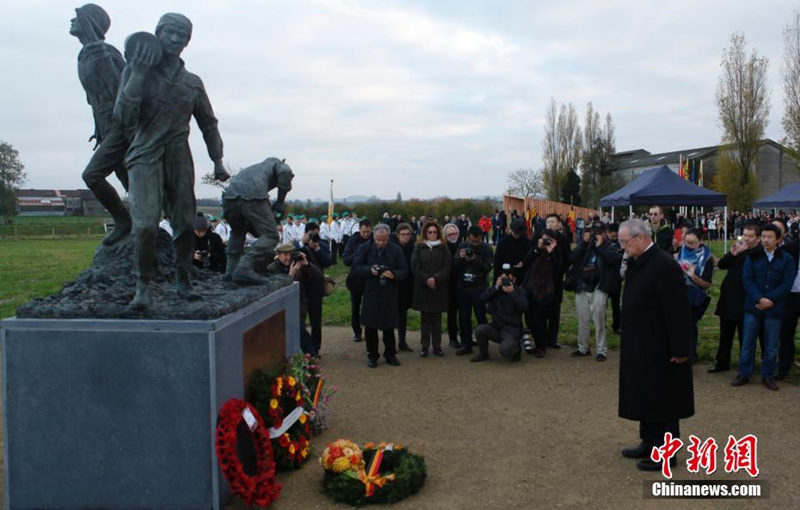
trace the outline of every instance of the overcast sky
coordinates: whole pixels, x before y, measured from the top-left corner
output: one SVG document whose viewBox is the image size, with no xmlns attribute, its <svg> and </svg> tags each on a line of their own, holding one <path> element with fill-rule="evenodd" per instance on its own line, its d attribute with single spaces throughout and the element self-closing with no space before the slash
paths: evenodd
<svg viewBox="0 0 800 510">
<path fill-rule="evenodd" d="M 516 169 L 540 167 L 545 111 L 550 98 L 575 104 L 582 120 L 586 103 L 591 100 L 596 110 L 613 113 L 618 150 L 641 148 L 659 152 L 717 144 L 721 135 L 714 98 L 721 54 L 733 31 L 744 31 L 750 46 L 770 60 L 768 83 L 772 93 L 768 138 L 782 138 L 782 31 L 800 2 L 778 1 L 545 1 L 400 0 L 366 1 L 320 0 L 268 1 L 206 0 L 182 1 L 100 1 L 112 19 L 106 41 L 122 50 L 125 37 L 134 31 L 153 31 L 160 15 L 168 11 L 184 13 L 195 24 L 192 39 L 183 56 L 187 69 L 202 77 L 217 117 L 225 148 L 225 163 L 236 170 L 272 156 L 286 158 L 296 175 L 291 198 L 327 198 L 330 180 L 335 179 L 335 196 L 358 194 L 394 198 L 399 190 L 404 198 L 441 196 L 462 197 L 502 194 L 508 173 Z M 84 188 L 80 175 L 91 154 L 92 116 L 75 70 L 80 43 L 67 32 L 77 3 L 57 0 L 3 0 L 0 22 L 0 138 L 17 148 L 29 176 L 25 188 Z M 194 122 L 191 137 L 199 197 L 217 197 L 219 190 L 199 184 L 199 176 L 213 168 Z"/>
</svg>

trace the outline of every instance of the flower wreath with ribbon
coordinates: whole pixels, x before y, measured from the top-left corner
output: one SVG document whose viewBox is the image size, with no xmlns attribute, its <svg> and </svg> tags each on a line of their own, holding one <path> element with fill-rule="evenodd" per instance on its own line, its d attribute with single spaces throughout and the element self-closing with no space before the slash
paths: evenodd
<svg viewBox="0 0 800 510">
<path fill-rule="evenodd" d="M 323 373 L 318 360 L 309 354 L 298 354 L 288 359 L 286 373 L 294 377 L 302 384 L 303 406 L 307 411 L 313 435 L 317 436 L 327 429 L 331 413 L 330 400 L 339 389 L 329 384 L 327 375 Z"/>
<path fill-rule="evenodd" d="M 278 470 L 290 470 L 299 468 L 308 458 L 310 451 L 310 440 L 312 435 L 307 412 L 303 407 L 303 388 L 294 376 L 277 376 L 271 384 L 269 396 L 261 395 L 256 397 L 256 406 L 262 413 L 269 428 L 269 436 L 272 440 L 272 445 L 275 463 Z"/>
<path fill-rule="evenodd" d="M 426 465 L 423 457 L 409 452 L 400 445 L 389 443 L 365 443 L 363 450 L 347 439 L 341 439 L 328 444 L 319 461 L 325 471 L 323 486 L 324 491 L 335 500 L 356 505 L 372 503 L 392 503 L 403 499 L 417 492 L 424 485 L 426 477 Z"/>
<path fill-rule="evenodd" d="M 268 506 L 280 495 L 281 485 L 276 482 L 272 447 L 267 428 L 258 411 L 245 401 L 231 398 L 223 406 L 219 414 L 216 435 L 216 451 L 218 463 L 222 472 L 230 484 L 232 492 L 248 505 L 253 505 L 263 508 Z M 243 421 L 250 433 L 256 456 L 256 474 L 247 475 L 237 454 L 237 429 Z"/>
</svg>

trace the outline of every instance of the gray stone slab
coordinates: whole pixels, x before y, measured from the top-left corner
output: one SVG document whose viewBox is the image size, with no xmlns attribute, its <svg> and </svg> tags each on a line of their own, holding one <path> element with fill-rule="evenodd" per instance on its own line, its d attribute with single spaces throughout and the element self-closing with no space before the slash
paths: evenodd
<svg viewBox="0 0 800 510">
<path fill-rule="evenodd" d="M 44 508 L 75 509 L 219 509 L 230 496 L 228 485 L 217 469 L 214 446 L 217 413 L 226 400 L 244 396 L 242 334 L 280 311 L 285 311 L 286 355 L 299 352 L 299 321 L 298 288 L 296 283 L 219 319 L 205 321 L 49 319 L 8 319 L 0 322 L 3 358 L 5 459 L 6 463 L 6 507 L 18 510 Z"/>
</svg>

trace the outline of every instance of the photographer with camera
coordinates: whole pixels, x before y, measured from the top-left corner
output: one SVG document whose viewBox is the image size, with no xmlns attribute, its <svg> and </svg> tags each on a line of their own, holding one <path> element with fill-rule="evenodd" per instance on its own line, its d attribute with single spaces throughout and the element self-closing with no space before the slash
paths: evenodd
<svg viewBox="0 0 800 510">
<path fill-rule="evenodd" d="M 289 276 L 300 284 L 299 288 L 301 347 L 304 353 L 317 354 L 317 348 L 305 327 L 305 319 L 309 312 L 308 301 L 308 288 L 313 286 L 313 282 L 322 280 L 323 276 L 320 268 L 313 264 L 309 263 L 307 256 L 303 251 L 296 250 L 291 243 L 285 243 L 277 247 L 275 260 L 267 266 L 267 272 L 273 274 L 284 274 Z"/>
<path fill-rule="evenodd" d="M 530 250 L 523 261 L 524 275 L 520 284 L 527 292 L 528 302 L 528 308 L 525 313 L 526 326 L 532 330 L 535 346 L 531 345 L 530 339 L 526 338 L 527 333 L 523 334 L 523 346 L 528 353 L 540 358 L 545 357 L 546 347 L 549 339 L 547 325 L 547 318 L 554 316 L 553 308 L 557 306 L 556 297 L 556 290 L 562 274 L 562 259 L 558 254 L 558 237 L 555 231 L 546 228 L 538 241 L 537 245 Z"/>
<path fill-rule="evenodd" d="M 468 241 L 461 245 L 454 258 L 453 271 L 458 283 L 459 321 L 459 327 L 461 335 L 461 346 L 456 352 L 457 356 L 472 353 L 472 312 L 474 311 L 479 325 L 486 324 L 485 302 L 480 299 L 487 286 L 487 275 L 491 271 L 493 263 L 493 254 L 489 245 L 482 241 L 482 233 L 479 227 L 473 226 L 468 229 Z"/>
<path fill-rule="evenodd" d="M 520 361 L 520 344 L 522 336 L 522 315 L 528 308 L 528 300 L 525 289 L 516 286 L 516 280 L 513 270 L 506 273 L 502 273 L 497 279 L 494 286 L 482 293 L 480 297 L 482 303 L 486 304 L 492 316 L 492 322 L 478 325 L 475 333 L 478 346 L 478 353 L 469 361 L 478 362 L 490 359 L 488 352 L 489 340 L 500 344 L 499 351 L 502 356 L 513 361 Z"/>
<path fill-rule="evenodd" d="M 400 366 L 396 353 L 394 330 L 399 324 L 398 290 L 397 281 L 409 277 L 409 270 L 402 249 L 396 244 L 389 242 L 390 230 L 387 224 L 377 224 L 374 230 L 373 239 L 365 242 L 356 252 L 353 257 L 351 274 L 363 283 L 363 302 L 361 316 L 361 323 L 365 329 L 368 358 L 367 367 L 376 368 L 378 357 L 378 330 L 383 332 L 384 354 L 387 365 Z"/>
<path fill-rule="evenodd" d="M 362 279 L 356 276 L 354 272 L 354 260 L 357 253 L 361 247 L 372 239 L 372 223 L 367 219 L 363 219 L 359 224 L 359 230 L 357 235 L 350 236 L 342 258 L 345 265 L 351 268 L 346 280 L 346 285 L 350 293 L 351 303 L 351 325 L 353 332 L 353 342 L 359 342 L 362 340 L 362 333 L 360 313 L 362 300 L 364 291 Z"/>
<path fill-rule="evenodd" d="M 321 348 L 322 316 L 323 299 L 325 295 L 325 279 L 321 271 L 332 265 L 330 252 L 327 243 L 321 239 L 319 225 L 314 222 L 310 222 L 305 225 L 305 232 L 300 240 L 293 245 L 298 252 L 304 253 L 308 262 L 320 269 L 319 277 L 314 276 L 308 280 L 306 291 L 308 315 L 311 335 L 316 352 L 319 353 Z"/>
<path fill-rule="evenodd" d="M 576 310 L 578 318 L 578 349 L 571 354 L 572 357 L 582 357 L 591 355 L 589 347 L 590 321 L 594 322 L 596 338 L 597 361 L 605 361 L 607 357 L 606 344 L 606 313 L 607 297 L 619 284 L 619 267 L 622 255 L 615 243 L 611 243 L 607 237 L 605 224 L 598 222 L 585 232 L 570 257 L 573 265 L 573 279 L 576 283 L 575 296 Z"/>
<path fill-rule="evenodd" d="M 219 235 L 209 228 L 209 223 L 204 213 L 199 212 L 195 218 L 194 233 L 194 244 L 195 250 L 193 256 L 193 265 L 201 269 L 209 269 L 215 272 L 224 273 L 226 264 L 225 246 Z"/>
</svg>

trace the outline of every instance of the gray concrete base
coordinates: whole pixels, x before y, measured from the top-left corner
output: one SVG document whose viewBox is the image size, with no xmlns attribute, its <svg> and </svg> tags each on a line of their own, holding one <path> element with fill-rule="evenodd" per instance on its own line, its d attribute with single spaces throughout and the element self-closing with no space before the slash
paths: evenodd
<svg viewBox="0 0 800 510">
<path fill-rule="evenodd" d="M 71 509 L 218 510 L 230 498 L 228 484 L 218 470 L 214 448 L 217 413 L 227 399 L 244 397 L 245 352 L 272 351 L 285 340 L 274 336 L 285 333 L 286 356 L 300 352 L 298 287 L 295 283 L 220 319 L 204 321 L 48 319 L 8 319 L 0 322 L 0 339 L 2 343 L 5 482 L 5 507 L 17 510 L 46 508 Z M 274 325 L 277 319 L 281 322 L 277 335 L 265 324 Z M 243 347 L 244 338 L 249 337 L 249 347 Z"/>
</svg>

